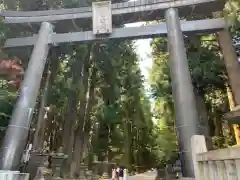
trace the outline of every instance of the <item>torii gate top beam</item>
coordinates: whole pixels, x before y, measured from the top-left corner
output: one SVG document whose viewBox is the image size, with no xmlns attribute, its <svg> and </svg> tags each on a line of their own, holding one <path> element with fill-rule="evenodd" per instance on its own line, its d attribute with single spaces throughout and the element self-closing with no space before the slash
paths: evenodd
<svg viewBox="0 0 240 180">
<path fill-rule="evenodd" d="M 112 4 L 113 24 L 123 24 L 135 22 L 140 21 L 148 21 L 160 19 L 164 18 L 164 10 L 169 8 L 174 7 L 178 8 L 180 16 L 191 15 L 195 14 L 208 15 L 215 11 L 223 10 L 222 9 L 225 3 L 225 0 L 147 0 L 140 0 L 136 1 Z M 40 23 L 45 21 L 48 22 L 80 20 L 82 22 L 83 18 L 84 19 L 91 22 L 92 16 L 92 7 L 81 7 L 83 8 L 65 9 L 54 10 L 42 11 L 28 11 L 24 12 L 14 11 L 3 11 L 0 15 L 4 17 L 4 22 L 8 24 L 31 23 Z"/>
</svg>

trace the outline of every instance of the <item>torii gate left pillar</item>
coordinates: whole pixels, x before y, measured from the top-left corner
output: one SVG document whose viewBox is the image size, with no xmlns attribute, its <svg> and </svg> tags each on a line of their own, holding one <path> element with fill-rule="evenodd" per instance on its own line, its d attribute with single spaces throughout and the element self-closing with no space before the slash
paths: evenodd
<svg viewBox="0 0 240 180">
<path fill-rule="evenodd" d="M 33 112 L 36 102 L 39 88 L 47 57 L 49 48 L 48 42 L 53 30 L 53 26 L 47 22 L 43 22 L 40 29 L 38 36 L 37 41 L 35 45 L 29 62 L 27 70 L 25 74 L 23 83 L 21 87 L 20 96 L 15 106 L 11 120 L 6 132 L 1 149 L 0 169 L 9 171 L 19 169 L 19 164 L 22 157 L 22 154 L 25 147 L 31 122 Z"/>
<path fill-rule="evenodd" d="M 171 78 L 173 97 L 174 102 L 175 106 L 176 118 L 176 129 L 178 137 L 179 147 L 179 152 L 182 168 L 182 172 L 185 177 L 194 177 L 194 170 L 192 158 L 191 148 L 191 144 L 190 140 L 193 135 L 199 134 L 199 121 L 195 97 L 193 89 L 187 57 L 184 42 L 182 33 L 180 25 L 180 21 L 178 13 L 178 10 L 174 8 L 169 8 L 171 9 L 166 10 L 165 17 L 167 25 L 168 35 L 168 44 Z"/>
</svg>

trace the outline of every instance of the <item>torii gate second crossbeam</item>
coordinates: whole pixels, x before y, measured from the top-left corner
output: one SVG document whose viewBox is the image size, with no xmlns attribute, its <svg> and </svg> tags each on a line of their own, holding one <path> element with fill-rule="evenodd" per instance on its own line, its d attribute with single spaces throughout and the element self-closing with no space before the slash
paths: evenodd
<svg viewBox="0 0 240 180">
<path fill-rule="evenodd" d="M 48 44 L 56 46 L 60 43 L 78 42 L 82 42 L 98 40 L 111 39 L 131 39 L 148 38 L 152 38 L 167 35 L 167 27 L 165 22 L 160 24 L 155 24 L 138 27 L 118 28 L 113 29 L 112 33 L 105 38 L 99 37 L 94 35 L 92 31 L 79 32 L 63 33 L 52 33 L 50 38 L 48 40 Z M 181 21 L 180 23 L 182 32 L 187 34 L 198 33 L 206 34 L 207 33 L 212 33 L 223 29 L 229 26 L 225 20 L 221 18 L 217 18 L 215 19 L 209 19 L 190 21 Z M 5 43 L 6 48 L 16 47 L 29 46 L 34 46 L 37 41 L 37 35 L 33 36 L 7 39 Z"/>
</svg>

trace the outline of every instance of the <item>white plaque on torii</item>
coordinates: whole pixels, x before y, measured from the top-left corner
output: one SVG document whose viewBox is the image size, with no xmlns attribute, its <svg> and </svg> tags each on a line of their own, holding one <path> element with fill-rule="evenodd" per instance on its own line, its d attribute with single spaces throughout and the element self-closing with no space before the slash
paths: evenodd
<svg viewBox="0 0 240 180">
<path fill-rule="evenodd" d="M 101 1 L 99 2 L 94 2 L 92 3 L 93 21 L 93 34 L 95 35 L 99 35 L 108 34 L 112 33 L 112 16 L 111 1 Z"/>
</svg>

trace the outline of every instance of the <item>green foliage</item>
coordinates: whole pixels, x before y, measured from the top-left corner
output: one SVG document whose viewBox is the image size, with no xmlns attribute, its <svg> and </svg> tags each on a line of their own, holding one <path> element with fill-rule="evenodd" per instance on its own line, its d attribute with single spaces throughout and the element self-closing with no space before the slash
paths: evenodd
<svg viewBox="0 0 240 180">
<path fill-rule="evenodd" d="M 13 107 L 14 107 L 17 96 L 17 92 L 16 92 L 8 86 L 5 80 L 0 80 L 1 84 L 0 93 L 0 102 L 1 100 L 0 107 L 0 127 L 5 127 L 7 126 L 11 116 L 12 110 L 13 112 Z"/>
<path fill-rule="evenodd" d="M 71 121 L 74 131 L 83 121 L 84 137 L 89 135 L 89 154 L 97 155 L 100 160 L 106 160 L 118 162 L 128 167 L 134 166 L 146 166 L 151 167 L 166 164 L 177 157 L 177 139 L 175 131 L 175 117 L 171 85 L 170 71 L 168 64 L 167 38 L 157 38 L 152 41 L 153 58 L 154 62 L 150 75 L 151 97 L 147 97 L 143 84 L 143 78 L 140 71 L 138 58 L 132 42 L 127 40 L 122 41 L 118 40 L 97 42 L 86 44 L 80 44 L 62 45 L 51 52 L 49 56 L 49 69 L 52 73 L 48 90 L 47 105 L 51 107 L 48 124 L 46 128 L 45 139 L 48 143 L 52 151 L 64 144 L 64 138 L 69 139 L 69 135 L 63 133 L 63 129 L 67 127 L 67 122 Z M 194 86 L 197 91 L 204 99 L 207 106 L 208 120 L 215 119 L 226 111 L 222 107 L 226 102 L 225 86 L 227 82 L 226 74 L 215 35 L 191 36 L 185 38 L 187 52 L 191 74 Z M 17 8 L 15 0 L 9 0 L 1 3 L 0 9 L 4 8 L 26 10 L 34 10 L 81 7 L 91 4 L 92 0 L 58 0 L 40 1 L 20 0 Z M 0 103 L 0 125 L 8 123 L 16 100 L 17 92 L 12 92 L 8 86 L 4 85 L 1 90 L 6 93 Z M 237 0 L 229 2 L 226 8 L 227 15 L 234 23 L 233 33 L 239 36 L 234 30 L 238 28 L 239 14 L 239 5 Z M 5 35 L 14 37 L 19 33 L 8 29 L 0 20 L 0 43 L 4 42 Z M 221 147 L 232 143 L 222 136 L 216 135 L 214 139 L 214 145 Z M 0 52 L 0 59 L 12 55 Z M 94 90 L 92 97 L 88 96 L 92 86 Z M 88 73 L 87 82 L 85 84 L 83 75 Z M 84 25 L 80 28 L 87 29 L 89 25 Z M 80 108 L 85 102 L 87 107 Z M 22 32 L 27 35 L 32 32 Z M 122 0 L 115 0 L 112 2 L 119 2 Z M 157 121 L 155 125 L 152 120 Z M 91 45 L 90 54 L 88 51 Z M 38 105 L 35 110 L 38 112 Z M 90 103 L 91 107 L 87 108 Z M 192 19 L 196 17 L 188 17 Z"/>
<path fill-rule="evenodd" d="M 240 27 L 240 4 L 238 0 L 228 0 L 225 6 L 224 16 L 226 17 L 230 24 L 231 23 L 233 26 L 233 30 L 238 30 Z"/>
<path fill-rule="evenodd" d="M 172 94 L 171 83 L 170 72 L 168 64 L 168 60 L 167 43 L 166 38 L 157 38 L 152 41 L 152 53 L 154 62 L 153 63 L 152 69 L 150 73 L 150 78 L 152 97 L 155 99 L 153 111 L 153 116 L 157 122 L 157 126 L 154 130 L 155 140 L 155 146 L 153 151 L 157 160 L 159 165 L 163 164 L 170 163 L 173 159 L 177 157 L 177 142 L 175 130 L 174 125 L 174 114 Z"/>
<path fill-rule="evenodd" d="M 205 109 L 199 109 L 199 113 L 206 111 L 207 116 L 205 120 L 209 125 L 210 133 L 213 137 L 213 144 L 214 148 L 220 148 L 228 146 L 234 143 L 233 139 L 229 132 L 226 125 L 221 125 L 226 123 L 221 122 L 221 116 L 228 111 L 227 102 L 226 86 L 228 82 L 226 71 L 223 62 L 220 50 L 215 33 L 208 35 L 192 35 L 184 37 L 191 76 L 194 87 L 195 93 L 204 100 L 206 107 Z M 154 102 L 153 115 L 158 124 L 159 131 L 157 141 L 159 147 L 155 150 L 163 162 L 169 161 L 172 157 L 176 157 L 176 153 L 177 146 L 175 132 L 173 97 L 172 96 L 170 71 L 168 65 L 167 38 L 157 38 L 152 41 L 152 53 L 154 61 L 150 74 L 150 78 L 152 97 L 155 101 Z M 222 131 L 226 133 L 221 134 Z"/>
<path fill-rule="evenodd" d="M 90 112 L 85 112 L 84 117 L 89 113 L 90 130 L 95 123 L 99 123 L 99 134 L 93 131 L 93 150 L 98 156 L 100 160 L 104 160 L 108 155 L 109 161 L 114 160 L 120 162 L 127 166 L 136 165 L 144 165 L 146 161 L 149 161 L 151 154 L 151 132 L 153 128 L 150 103 L 143 90 L 143 80 L 138 63 L 138 59 L 131 41 L 125 41 L 113 40 L 115 41 L 95 42 L 91 51 L 91 56 L 87 57 L 91 63 L 88 68 L 86 68 L 83 60 L 87 50 L 88 44 L 72 44 L 68 46 L 62 45 L 58 48 L 53 48 L 49 56 L 49 70 L 51 71 L 50 84 L 48 91 L 47 105 L 52 108 L 49 117 L 51 122 L 46 129 L 46 139 L 48 140 L 50 135 L 50 146 L 54 145 L 59 146 L 55 141 L 63 141 L 58 134 L 63 133 L 62 129 L 64 129 L 68 120 L 72 119 L 73 124 L 78 124 L 82 121 L 78 119 L 84 109 L 80 108 L 83 101 L 80 101 L 81 97 L 85 96 L 84 91 L 86 85 L 83 81 L 83 69 L 88 69 L 91 76 L 93 69 L 93 63 L 96 70 L 96 82 L 92 82 L 90 76 L 88 77 L 89 86 L 94 85 L 94 95 Z M 23 10 L 36 10 L 79 7 L 91 4 L 91 1 L 79 1 L 51 0 L 44 4 L 44 1 L 32 2 L 25 0 L 20 0 L 18 9 Z M 0 22 L 0 28 L 1 32 L 0 37 L 3 43 L 6 35 L 10 37 L 14 37 L 19 33 L 12 30 L 7 32 L 6 26 Z M 11 115 L 14 102 L 9 102 L 7 106 L 3 100 L 0 105 L 0 110 L 9 118 Z M 16 9 L 15 5 L 16 1 L 12 0 L 4 2 L 4 7 L 10 9 Z M 85 97 L 88 105 L 90 97 Z M 98 141 L 94 141 L 94 137 L 98 137 Z M 73 116 L 68 116 L 70 112 Z M 57 147 L 51 147 L 50 148 L 57 149 Z M 26 34 L 31 32 L 22 32 Z M 72 96 L 72 100 L 68 99 Z M 73 108 L 69 111 L 69 107 Z M 72 114 L 76 112 L 76 116 Z M 36 109 L 39 109 L 37 104 Z M 74 79 L 78 74 L 78 77 Z"/>
<path fill-rule="evenodd" d="M 221 89 L 225 89 L 225 83 L 227 79 L 225 68 L 223 62 L 220 57 L 219 48 L 217 41 L 215 36 L 211 35 L 207 36 L 197 37 L 189 37 L 189 39 L 187 39 L 187 49 L 190 69 L 193 81 L 193 83 L 195 87 L 200 94 L 204 94 L 208 91 L 216 90 Z"/>
</svg>

